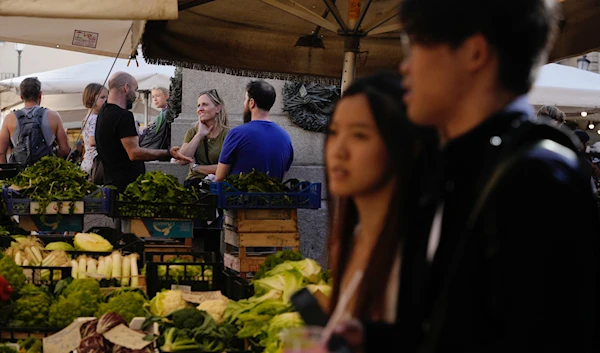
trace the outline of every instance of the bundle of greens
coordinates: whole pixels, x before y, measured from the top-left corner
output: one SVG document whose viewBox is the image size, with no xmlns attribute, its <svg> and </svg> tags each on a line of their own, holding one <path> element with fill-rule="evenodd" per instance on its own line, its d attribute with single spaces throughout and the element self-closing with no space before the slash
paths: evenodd
<svg viewBox="0 0 600 353">
<path fill-rule="evenodd" d="M 239 191 L 246 192 L 287 192 L 290 188 L 279 179 L 269 176 L 268 173 L 264 173 L 254 170 L 248 173 L 232 174 L 225 179 L 226 182 Z M 230 192 L 235 190 L 226 190 Z"/>
<path fill-rule="evenodd" d="M 38 211 L 41 215 L 44 213 L 48 204 L 53 201 L 72 201 L 81 200 L 97 189 L 97 186 L 88 181 L 87 174 L 81 170 L 78 166 L 70 162 L 60 158 L 51 156 L 47 156 L 24 170 L 14 177 L 3 182 L 8 185 L 13 189 L 19 191 L 19 197 L 40 202 L 41 206 Z M 70 207 L 71 213 L 74 209 L 74 203 Z"/>
<path fill-rule="evenodd" d="M 118 209 L 119 213 L 123 216 L 130 217 L 167 217 L 190 218 L 190 213 L 200 212 L 196 206 L 197 202 L 200 200 L 200 196 L 195 189 L 187 189 L 172 175 L 167 174 L 161 171 L 153 171 L 141 175 L 133 182 L 128 185 L 123 193 L 120 195 Z"/>
</svg>

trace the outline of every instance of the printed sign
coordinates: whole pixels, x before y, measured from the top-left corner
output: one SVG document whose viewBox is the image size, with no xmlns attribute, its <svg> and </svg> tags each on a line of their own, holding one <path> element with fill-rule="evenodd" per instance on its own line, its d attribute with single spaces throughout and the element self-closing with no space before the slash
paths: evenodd
<svg viewBox="0 0 600 353">
<path fill-rule="evenodd" d="M 75 30 L 73 40 L 71 45 L 92 48 L 96 48 L 99 35 L 98 33 L 83 31 L 79 30 Z"/>
<path fill-rule="evenodd" d="M 45 353 L 59 353 L 70 352 L 77 348 L 81 340 L 80 329 L 81 325 L 86 322 L 95 319 L 93 318 L 79 318 L 62 330 L 55 334 L 45 338 L 43 338 L 43 348 Z"/>
<path fill-rule="evenodd" d="M 149 341 L 143 339 L 148 335 L 147 334 L 138 332 L 131 329 L 127 326 L 123 324 L 120 324 L 103 335 L 107 340 L 114 344 L 134 350 L 141 350 L 145 347 L 154 341 Z"/>
</svg>

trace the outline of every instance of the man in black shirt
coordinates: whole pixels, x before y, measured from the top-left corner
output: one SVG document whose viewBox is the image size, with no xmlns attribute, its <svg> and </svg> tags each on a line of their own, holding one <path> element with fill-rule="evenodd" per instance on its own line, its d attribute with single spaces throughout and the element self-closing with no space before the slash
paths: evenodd
<svg viewBox="0 0 600 353">
<path fill-rule="evenodd" d="M 134 77 L 124 72 L 117 72 L 109 79 L 109 95 L 106 103 L 100 111 L 97 119 L 95 136 L 98 155 L 104 167 L 104 184 L 116 186 L 121 192 L 141 174 L 145 173 L 144 161 L 159 160 L 168 160 L 172 158 L 194 162 L 189 158 L 178 153 L 180 147 L 173 147 L 169 150 L 160 150 L 141 148 L 139 144 L 139 136 L 137 131 L 133 114 L 129 111 L 135 102 L 138 85 Z"/>
<path fill-rule="evenodd" d="M 437 163 L 414 180 L 414 198 L 414 206 L 401 235 L 403 247 L 396 325 L 351 321 L 337 328 L 356 352 L 375 353 L 387 344 L 404 353 L 530 352 L 598 352 L 598 297 L 597 281 L 599 220 L 585 163 L 579 156 L 574 133 L 537 119 L 527 97 L 539 65 L 546 62 L 548 48 L 558 23 L 557 4 L 550 0 L 402 0 L 400 7 L 401 25 L 408 35 L 410 54 L 401 66 L 406 92 L 404 96 L 409 118 L 418 125 L 435 127 L 441 146 L 434 152 Z"/>
</svg>

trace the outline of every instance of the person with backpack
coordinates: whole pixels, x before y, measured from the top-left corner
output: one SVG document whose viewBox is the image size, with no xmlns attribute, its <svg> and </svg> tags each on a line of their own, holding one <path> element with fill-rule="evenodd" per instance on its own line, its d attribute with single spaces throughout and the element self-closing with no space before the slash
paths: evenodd
<svg viewBox="0 0 600 353">
<path fill-rule="evenodd" d="M 10 162 L 30 166 L 45 156 L 56 155 L 62 158 L 66 158 L 70 151 L 67 135 L 61 118 L 58 112 L 40 106 L 42 97 L 41 82 L 35 77 L 24 78 L 20 85 L 20 95 L 25 107 L 7 115 L 0 130 L 0 163 Z M 12 151 L 11 157 L 7 158 L 9 147 Z"/>
<path fill-rule="evenodd" d="M 548 0 L 403 0 L 400 5 L 400 22 L 407 35 L 407 55 L 400 67 L 406 91 L 403 95 L 409 118 L 416 125 L 435 127 L 439 137 L 439 146 L 433 150 L 433 167 L 425 169 L 413 180 L 414 192 L 408 222 L 400 228 L 407 237 L 402 244 L 402 264 L 395 324 L 350 320 L 341 321 L 333 332 L 342 337 L 352 352 L 369 353 L 380 351 L 387 344 L 404 353 L 528 352 L 532 353 L 599 352 L 598 233 L 600 229 L 598 214 L 589 176 L 574 133 L 536 118 L 527 96 L 540 65 L 546 62 L 549 48 L 559 23 L 558 3 Z"/>
</svg>

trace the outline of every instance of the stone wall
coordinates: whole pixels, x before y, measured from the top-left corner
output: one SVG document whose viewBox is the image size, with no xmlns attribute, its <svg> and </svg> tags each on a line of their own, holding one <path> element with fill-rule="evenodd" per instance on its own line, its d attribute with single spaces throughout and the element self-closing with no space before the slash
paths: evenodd
<svg viewBox="0 0 600 353">
<path fill-rule="evenodd" d="M 323 183 L 322 196 L 323 200 L 321 210 L 300 210 L 299 215 L 299 223 L 301 239 L 301 250 L 303 255 L 318 260 L 322 265 L 326 265 L 327 212 L 325 200 L 325 190 L 323 160 L 323 150 L 324 134 L 305 131 L 291 122 L 287 115 L 283 111 L 283 91 L 284 81 L 274 80 L 266 80 L 276 88 L 277 98 L 274 106 L 271 110 L 271 119 L 282 127 L 290 134 L 294 148 L 294 162 L 286 178 L 293 178 Z M 178 146 L 182 144 L 185 133 L 197 120 L 196 110 L 198 94 L 204 90 L 216 89 L 223 100 L 228 114 L 229 126 L 234 127 L 242 124 L 243 104 L 246 85 L 252 78 L 234 76 L 223 74 L 184 69 L 183 76 L 183 93 L 182 112 L 172 125 L 172 144 Z M 180 181 L 184 181 L 189 167 L 163 162 L 146 162 L 147 171 L 160 170 L 178 177 Z"/>
</svg>

